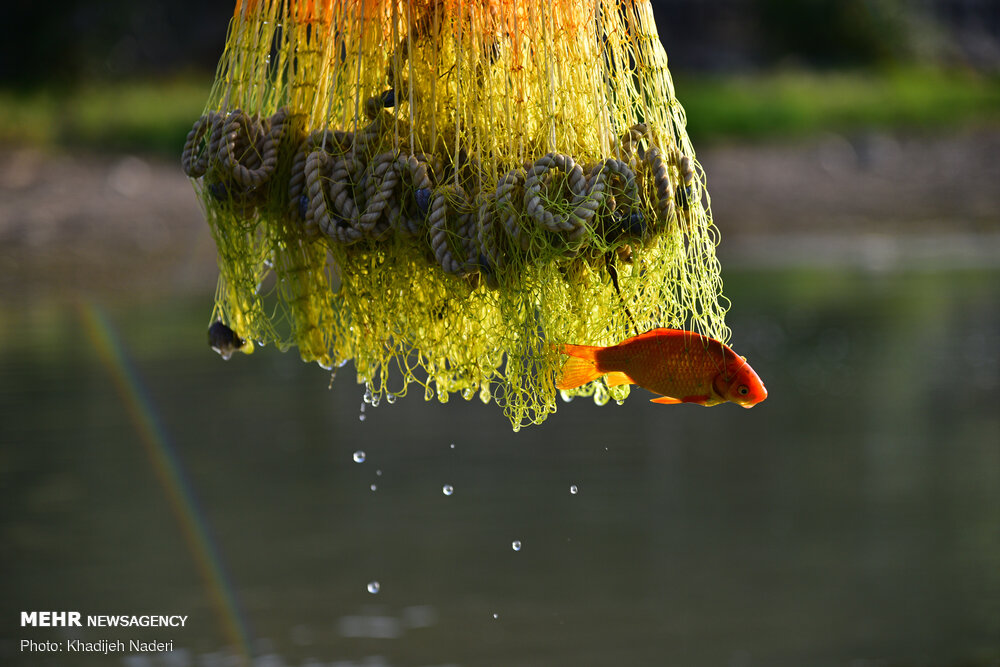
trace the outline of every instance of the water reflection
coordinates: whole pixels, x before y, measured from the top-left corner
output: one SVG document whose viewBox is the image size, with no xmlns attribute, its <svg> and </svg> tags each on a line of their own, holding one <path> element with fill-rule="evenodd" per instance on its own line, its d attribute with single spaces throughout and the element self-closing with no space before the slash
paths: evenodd
<svg viewBox="0 0 1000 667">
<path fill-rule="evenodd" d="M 223 363 L 204 346 L 204 302 L 104 307 L 189 484 L 193 505 L 231 590 L 211 589 L 168 490 L 106 365 L 85 334 L 75 308 L 51 302 L 4 310 L 0 319 L 0 524 L 1 618 L 16 619 L 22 609 L 77 609 L 86 614 L 177 613 L 190 615 L 188 626 L 168 637 L 160 628 L 118 634 L 76 627 L 79 638 L 174 639 L 175 651 L 164 655 L 116 655 L 110 665 L 235 665 L 240 652 L 218 596 L 230 595 L 234 618 L 243 626 L 256 665 L 512 665 L 711 664 L 730 665 L 937 664 L 989 665 L 1000 658 L 1000 419 L 995 408 L 1000 381 L 1000 273 L 990 271 L 923 274 L 765 271 L 727 273 L 727 291 L 736 306 L 729 319 L 740 348 L 765 378 L 771 397 L 753 410 L 651 405 L 637 392 L 624 406 L 565 403 L 544 426 L 513 433 L 499 410 L 476 401 L 426 402 L 416 395 L 357 413 L 362 389 L 344 368 L 329 392 L 329 375 L 270 349 Z M 20 655 L 17 642 L 27 635 L 10 621 L 0 626 L 2 664 L 109 665 L 107 657 Z M 32 639 L 63 639 L 60 629 L 37 628 Z"/>
</svg>

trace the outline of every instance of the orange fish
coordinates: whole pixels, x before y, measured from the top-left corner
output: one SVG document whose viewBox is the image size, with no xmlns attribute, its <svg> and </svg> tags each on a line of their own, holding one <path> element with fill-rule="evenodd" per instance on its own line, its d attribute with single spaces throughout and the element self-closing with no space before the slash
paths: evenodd
<svg viewBox="0 0 1000 667">
<path fill-rule="evenodd" d="M 555 386 L 560 389 L 573 389 L 606 374 L 608 387 L 631 383 L 662 395 L 651 402 L 666 404 L 689 403 L 711 406 L 730 401 L 749 408 L 765 399 L 768 393 L 759 377 L 746 361 L 725 344 L 692 331 L 658 328 L 630 338 L 614 346 L 606 347 L 566 344 L 559 346 L 559 352 L 568 356 Z"/>
</svg>

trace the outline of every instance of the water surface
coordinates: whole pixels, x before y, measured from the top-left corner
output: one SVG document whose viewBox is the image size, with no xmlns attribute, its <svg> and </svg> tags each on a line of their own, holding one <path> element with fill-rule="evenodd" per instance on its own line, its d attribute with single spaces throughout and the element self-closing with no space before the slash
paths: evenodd
<svg viewBox="0 0 1000 667">
<path fill-rule="evenodd" d="M 228 665 L 244 650 L 260 665 L 417 666 L 465 665 L 997 665 L 1000 654 L 1000 280 L 997 270 L 919 273 L 823 269 L 726 272 L 734 346 L 761 373 L 771 396 L 757 408 L 652 405 L 640 389 L 622 406 L 566 403 L 543 425 L 514 434 L 498 408 L 454 398 L 446 405 L 424 401 L 419 390 L 393 405 L 365 406 L 349 365 L 328 390 L 329 374 L 270 348 L 223 363 L 204 344 L 211 295 L 142 304 L 96 297 L 9 304 L 0 309 L 0 563 L 0 662 L 29 665 Z M 185 614 L 186 628 L 132 631 L 20 629 L 15 620 L 24 609 L 75 609 L 87 614 Z M 52 656 L 18 654 L 19 639 L 111 638 L 173 639 L 172 655 Z M 117 368 L 94 334 L 103 322 L 128 366 Z"/>
</svg>

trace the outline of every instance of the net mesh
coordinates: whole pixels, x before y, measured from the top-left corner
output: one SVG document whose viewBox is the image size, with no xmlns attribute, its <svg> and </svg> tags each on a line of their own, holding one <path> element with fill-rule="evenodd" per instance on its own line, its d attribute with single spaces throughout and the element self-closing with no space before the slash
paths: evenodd
<svg viewBox="0 0 1000 667">
<path fill-rule="evenodd" d="M 226 323 L 253 351 L 254 343 L 298 348 L 303 360 L 333 369 L 351 359 L 374 400 L 406 394 L 414 384 L 443 402 L 454 393 L 500 404 L 514 427 L 540 422 L 557 408 L 555 341 L 607 345 L 657 326 L 691 329 L 722 341 L 728 340 L 716 243 L 703 172 L 695 159 L 648 2 L 621 0 L 332 0 L 321 2 L 242 0 L 237 4 L 206 110 L 189 133 L 181 161 L 201 200 L 218 248 L 220 278 L 212 320 Z M 564 395 L 591 395 L 598 404 L 628 396 L 628 385 L 608 388 L 601 379 Z"/>
</svg>

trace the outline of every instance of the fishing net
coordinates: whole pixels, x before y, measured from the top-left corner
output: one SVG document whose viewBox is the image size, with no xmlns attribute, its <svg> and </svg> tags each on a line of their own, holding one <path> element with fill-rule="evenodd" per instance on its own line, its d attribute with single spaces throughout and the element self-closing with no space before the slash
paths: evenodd
<svg viewBox="0 0 1000 667">
<path fill-rule="evenodd" d="M 703 172 L 695 159 L 648 2 L 623 0 L 330 0 L 240 0 L 237 5 L 205 112 L 189 133 L 181 160 L 201 200 L 218 249 L 220 276 L 213 319 L 234 331 L 234 347 L 250 353 L 256 343 L 298 348 L 302 359 L 333 370 L 351 359 L 371 401 L 392 400 L 418 385 L 427 399 L 446 401 L 454 393 L 500 405 L 515 427 L 540 422 L 557 408 L 554 376 L 561 361 L 554 342 L 609 345 L 656 326 L 693 329 L 724 342 L 728 337 L 713 227 Z M 590 395 L 599 403 L 626 398 L 628 385 L 610 388 L 600 380 L 564 395 Z"/>
</svg>

